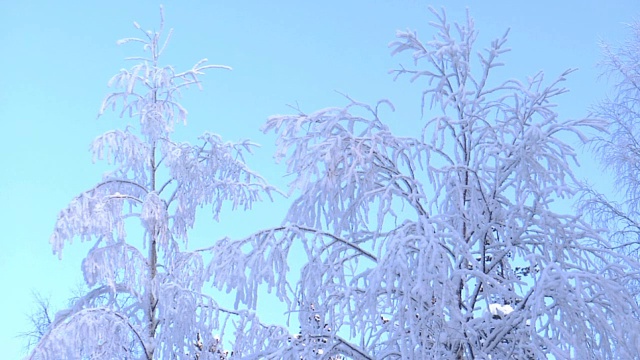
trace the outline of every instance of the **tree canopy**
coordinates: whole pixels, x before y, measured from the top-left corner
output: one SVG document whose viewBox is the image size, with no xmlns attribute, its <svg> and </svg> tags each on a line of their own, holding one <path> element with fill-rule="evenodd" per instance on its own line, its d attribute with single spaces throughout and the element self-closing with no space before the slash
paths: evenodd
<svg viewBox="0 0 640 360">
<path fill-rule="evenodd" d="M 413 31 L 399 31 L 391 46 L 393 55 L 410 55 L 410 63 L 392 71 L 396 79 L 408 79 L 422 85 L 422 123 L 411 137 L 395 135 L 382 118 L 394 106 L 387 99 L 370 106 L 346 96 L 346 106 L 269 117 L 262 131 L 276 134 L 277 160 L 286 162 L 292 203 L 284 222 L 242 239 L 220 239 L 204 250 L 187 250 L 188 231 L 194 226 L 196 209 L 207 205 L 216 219 L 226 203 L 233 209 L 245 209 L 276 190 L 244 164 L 243 155 L 251 150 L 252 143 L 227 143 L 215 134 L 204 134 L 197 145 L 172 141 L 174 124 L 186 121 L 186 110 L 179 104 L 179 94 L 189 86 L 200 86 L 199 76 L 207 69 L 228 67 L 199 62 L 184 73 L 159 63 L 171 33 L 142 31 L 143 36 L 120 41 L 143 45 L 145 52 L 131 69 L 119 72 L 109 83 L 117 90 L 105 98 L 100 113 L 110 108 L 132 121 L 124 129 L 110 131 L 93 140 L 94 158 L 108 161 L 115 167 L 97 185 L 77 196 L 60 214 L 50 241 L 57 255 L 75 238 L 94 243 L 81 266 L 89 291 L 67 310 L 59 312 L 29 358 L 33 359 L 121 358 L 126 359 L 222 358 L 263 359 L 471 359 L 599 359 L 632 358 L 640 352 L 639 326 L 637 301 L 628 284 L 637 278 L 637 261 L 613 249 L 608 238 L 591 227 L 581 213 L 564 213 L 554 201 L 574 198 L 580 185 L 573 172 L 576 154 L 570 140 L 589 141 L 586 130 L 604 130 L 604 122 L 593 119 L 566 120 L 553 109 L 571 69 L 548 82 L 541 72 L 523 81 L 497 78 L 495 68 L 503 65 L 508 32 L 479 51 L 473 19 L 468 14 L 464 23 L 451 24 L 443 11 L 432 10 L 433 37 L 424 42 Z M 258 301 L 264 287 L 296 317 L 286 325 L 260 323 Z M 209 285 L 236 298 L 233 309 L 220 306 Z"/>
</svg>

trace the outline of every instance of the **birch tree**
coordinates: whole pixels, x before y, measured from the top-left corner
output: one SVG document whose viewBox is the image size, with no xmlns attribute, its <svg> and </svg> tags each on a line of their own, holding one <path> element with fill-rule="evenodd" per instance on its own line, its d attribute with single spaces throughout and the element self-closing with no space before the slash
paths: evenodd
<svg viewBox="0 0 640 360">
<path fill-rule="evenodd" d="M 119 44 L 133 43 L 143 46 L 143 54 L 129 59 L 136 63 L 129 69 L 123 69 L 108 82 L 116 90 L 103 100 L 99 117 L 111 109 L 128 123 L 124 128 L 108 131 L 95 139 L 90 147 L 95 160 L 106 161 L 114 167 L 98 184 L 75 197 L 59 215 L 49 242 L 60 259 L 66 245 L 76 239 L 93 244 L 82 264 L 82 272 L 89 291 L 74 302 L 72 307 L 58 312 L 29 356 L 34 359 L 223 359 L 230 353 L 223 349 L 219 335 L 227 316 L 242 316 L 239 311 L 222 309 L 211 295 L 202 291 L 207 278 L 205 261 L 200 253 L 187 250 L 188 232 L 194 226 L 197 207 L 209 207 L 215 220 L 224 206 L 234 209 L 248 209 L 265 195 L 270 196 L 273 189 L 245 165 L 242 158 L 254 145 L 248 142 L 235 143 L 225 142 L 216 134 L 206 132 L 194 145 L 171 140 L 175 126 L 187 121 L 187 110 L 179 103 L 180 93 L 190 87 L 200 87 L 200 77 L 207 70 L 231 68 L 219 65 L 208 65 L 205 58 L 186 71 L 179 71 L 160 62 L 173 31 L 164 32 L 163 16 L 159 31 L 145 31 L 135 23 L 142 36 L 120 40 Z"/>
<path fill-rule="evenodd" d="M 212 262 L 209 271 L 215 286 L 236 289 L 236 301 L 255 308 L 259 286 L 266 285 L 287 305 L 301 329 L 277 346 L 252 355 L 244 351 L 245 358 L 296 359 L 590 359 L 635 358 L 639 352 L 638 309 L 625 285 L 638 269 L 632 260 L 614 253 L 608 243 L 577 214 L 567 213 L 553 201 L 573 198 L 577 184 L 572 170 L 576 156 L 571 141 L 587 141 L 585 129 L 602 130 L 602 123 L 592 119 L 565 120 L 554 109 L 555 103 L 566 90 L 561 84 L 573 69 L 548 82 L 541 72 L 522 81 L 497 79 L 495 69 L 503 64 L 508 32 L 478 52 L 473 19 L 467 15 L 465 23 L 450 24 L 444 12 L 433 11 L 432 38 L 423 42 L 414 31 L 398 31 L 396 40 L 391 44 L 392 54 L 409 55 L 412 63 L 392 71 L 396 79 L 407 79 L 422 85 L 422 126 L 416 128 L 414 137 L 395 136 L 381 118 L 394 107 L 386 100 L 370 106 L 348 98 L 347 106 L 270 117 L 263 131 L 277 134 L 277 159 L 286 162 L 291 179 L 290 192 L 295 198 L 283 224 L 248 237 L 210 248 L 214 255 L 233 254 L 233 263 Z M 261 334 L 251 333 L 252 341 L 259 343 Z M 299 272 L 290 260 L 302 262 Z"/>
<path fill-rule="evenodd" d="M 123 70 L 109 83 L 119 90 L 106 97 L 100 113 L 110 108 L 134 124 L 100 135 L 91 145 L 95 159 L 107 160 L 116 167 L 99 184 L 77 196 L 60 214 L 50 241 L 58 256 L 73 238 L 94 243 L 81 267 L 90 291 L 57 315 L 29 358 L 34 359 L 106 358 L 111 359 L 237 358 L 246 359 L 590 359 L 632 358 L 640 353 L 637 304 L 628 286 L 636 278 L 637 262 L 619 253 L 577 214 L 565 213 L 553 201 L 573 198 L 577 182 L 571 169 L 576 155 L 570 140 L 588 141 L 584 129 L 602 130 L 602 122 L 588 119 L 564 120 L 554 110 L 554 101 L 566 91 L 561 85 L 570 70 L 547 82 L 541 72 L 523 81 L 497 79 L 495 72 L 506 52 L 507 32 L 482 51 L 476 49 L 477 32 L 469 15 L 464 24 L 450 24 L 443 12 L 432 11 L 434 36 L 426 43 L 413 31 L 400 31 L 391 46 L 393 55 L 411 53 L 412 65 L 402 65 L 392 74 L 422 84 L 422 117 L 413 137 L 396 136 L 381 118 L 394 107 L 386 100 L 370 106 L 347 97 L 347 106 L 270 117 L 263 131 L 277 134 L 277 159 L 287 163 L 293 203 L 283 224 L 263 230 L 243 239 L 220 239 L 204 250 L 186 251 L 189 230 L 194 226 L 196 207 L 210 206 L 215 220 L 225 204 L 234 209 L 244 209 L 274 190 L 244 164 L 242 156 L 251 149 L 251 143 L 227 144 L 214 134 L 204 134 L 196 146 L 171 140 L 175 124 L 186 121 L 186 110 L 177 102 L 180 91 L 198 84 L 204 70 L 227 67 L 199 63 L 185 73 L 158 63 L 167 43 L 161 40 L 162 30 L 122 41 L 142 44 L 146 52 L 130 70 Z M 288 307 L 288 324 L 266 325 L 258 320 L 265 289 Z M 206 284 L 235 296 L 234 308 L 222 308 Z"/>
<path fill-rule="evenodd" d="M 611 95 L 596 105 L 593 110 L 594 115 L 607 121 L 607 134 L 593 138 L 590 144 L 605 171 L 612 174 L 616 191 L 608 196 L 594 187 L 585 189 L 582 204 L 596 226 L 606 229 L 611 248 L 622 254 L 629 255 L 636 259 L 640 259 L 640 209 L 638 205 L 640 200 L 640 175 L 638 171 L 640 148 L 640 88 L 638 84 L 640 77 L 640 22 L 636 21 L 628 25 L 630 36 L 625 42 L 615 45 L 602 43 L 603 57 L 601 64 L 603 71 L 603 76 L 612 82 Z M 636 304 L 640 299 L 640 285 L 637 280 L 628 285 L 636 297 Z"/>
</svg>

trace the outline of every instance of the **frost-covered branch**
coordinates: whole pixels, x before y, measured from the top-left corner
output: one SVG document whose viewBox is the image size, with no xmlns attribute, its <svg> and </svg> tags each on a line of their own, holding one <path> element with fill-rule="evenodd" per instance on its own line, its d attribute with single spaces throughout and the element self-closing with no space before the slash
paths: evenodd
<svg viewBox="0 0 640 360">
<path fill-rule="evenodd" d="M 616 252 L 598 259 L 603 263 L 616 263 L 618 258 L 624 255 L 637 259 L 640 249 L 638 238 L 640 231 L 638 199 L 640 199 L 640 179 L 638 175 L 640 147 L 640 135 L 637 123 L 640 113 L 639 101 L 640 97 L 639 77 L 640 71 L 638 49 L 640 49 L 640 23 L 636 21 L 629 24 L 630 36 L 625 42 L 613 45 L 602 43 L 603 59 L 601 63 L 603 74 L 613 85 L 611 95 L 599 102 L 593 109 L 593 113 L 607 122 L 606 133 L 593 138 L 590 144 L 591 148 L 606 172 L 613 175 L 615 193 L 606 196 L 594 187 L 584 187 L 580 203 L 585 214 L 597 226 L 602 228 L 608 238 L 608 248 Z M 634 304 L 640 304 L 640 279 L 630 273 L 627 277 L 627 288 L 634 296 Z"/>
<path fill-rule="evenodd" d="M 172 141 L 175 122 L 186 123 L 187 112 L 178 101 L 182 91 L 192 85 L 200 86 L 199 77 L 207 70 L 226 66 L 206 65 L 204 59 L 186 71 L 178 72 L 171 66 L 160 66 L 160 56 L 166 48 L 171 31 L 162 43 L 163 19 L 158 32 L 142 31 L 143 37 L 125 39 L 120 42 L 142 44 L 145 53 L 130 70 L 122 70 L 108 82 L 115 90 L 105 98 L 100 109 L 100 117 L 108 107 L 131 122 L 122 130 L 111 130 L 96 138 L 91 145 L 94 160 L 105 160 L 114 167 L 97 185 L 74 198 L 60 213 L 50 240 L 55 254 L 61 257 L 64 246 L 77 238 L 94 243 L 82 263 L 82 272 L 89 291 L 75 301 L 72 307 L 59 313 L 31 354 L 32 359 L 78 359 L 82 358 L 125 359 L 227 358 L 231 353 L 225 347 L 232 347 L 236 353 L 254 353 L 230 342 L 241 343 L 244 326 L 269 328 L 244 309 L 225 309 L 204 289 L 207 278 L 205 261 L 222 261 L 216 258 L 204 260 L 200 253 L 187 251 L 187 233 L 195 224 L 196 210 L 209 205 L 215 221 L 225 204 L 234 209 L 248 210 L 265 195 L 270 196 L 276 190 L 244 163 L 244 156 L 255 145 L 247 141 L 236 143 L 225 142 L 216 134 L 206 133 L 199 139 L 204 143 L 200 146 Z M 270 338 L 257 332 L 254 339 L 270 347 Z"/>
<path fill-rule="evenodd" d="M 244 240 L 218 242 L 210 251 L 232 260 L 215 264 L 208 272 L 219 289 L 236 290 L 236 304 L 257 305 L 258 287 L 264 284 L 299 317 L 301 357 L 387 358 L 392 359 L 443 358 L 452 359 L 495 358 L 533 359 L 546 357 L 595 359 L 624 357 L 638 351 L 637 342 L 620 329 L 638 327 L 638 306 L 625 285 L 635 282 L 637 261 L 614 253 L 610 244 L 577 214 L 561 214 L 553 201 L 575 196 L 577 184 L 573 171 L 577 154 L 567 139 L 588 140 L 587 131 L 603 131 L 603 122 L 592 119 L 564 120 L 554 109 L 556 99 L 568 90 L 561 85 L 572 69 L 547 82 L 541 72 L 525 81 L 495 79 L 492 69 L 502 65 L 508 32 L 475 55 L 477 33 L 470 15 L 463 24 L 450 24 L 444 13 L 433 10 L 435 36 L 424 43 L 414 31 L 398 32 L 392 54 L 412 53 L 413 67 L 403 65 L 392 73 L 426 84 L 422 94 L 423 116 L 428 116 L 419 138 L 398 137 L 383 123 L 380 105 L 368 106 L 349 99 L 348 106 L 270 117 L 262 130 L 277 133 L 276 159 L 284 161 L 293 180 L 289 188 L 294 200 L 283 226 L 258 233 Z M 294 248 L 305 256 L 296 255 L 296 269 L 287 263 Z"/>
</svg>

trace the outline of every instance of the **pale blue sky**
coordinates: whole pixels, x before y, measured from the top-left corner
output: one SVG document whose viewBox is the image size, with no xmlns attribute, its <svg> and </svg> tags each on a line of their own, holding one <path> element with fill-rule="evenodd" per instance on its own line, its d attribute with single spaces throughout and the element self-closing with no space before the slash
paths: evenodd
<svg viewBox="0 0 640 360">
<path fill-rule="evenodd" d="M 514 50 L 505 56 L 504 75 L 522 79 L 544 69 L 549 80 L 568 68 L 580 68 L 564 84 L 572 91 L 558 99 L 561 117 L 574 118 L 585 116 L 589 105 L 604 95 L 607 83 L 597 80 L 598 40 L 621 41 L 627 34 L 624 24 L 640 13 L 638 0 L 602 1 L 478 1 L 361 0 L 287 1 L 165 1 L 166 25 L 176 30 L 164 62 L 184 70 L 205 56 L 213 63 L 233 66 L 233 72 L 211 71 L 204 77 L 204 92 L 194 88 L 185 93 L 184 104 L 190 112 L 189 127 L 177 129 L 177 138 L 191 141 L 206 130 L 218 133 L 228 140 L 248 138 L 264 145 L 248 162 L 271 182 L 284 189 L 283 168 L 272 164 L 274 136 L 261 134 L 258 129 L 269 115 L 292 111 L 285 105 L 298 103 L 304 111 L 347 104 L 336 90 L 368 103 L 385 97 L 394 103 L 398 110 L 385 116 L 392 128 L 403 135 L 416 134 L 420 126 L 420 86 L 408 85 L 405 78 L 394 83 L 387 71 L 400 63 L 410 63 L 406 57 L 390 57 L 388 47 L 397 29 L 416 29 L 426 40 L 432 33 L 427 5 L 446 8 L 451 19 L 462 19 L 467 6 L 476 21 L 482 46 L 511 27 L 509 46 Z M 107 80 L 126 64 L 122 58 L 139 53 L 135 45 L 117 46 L 116 39 L 137 35 L 131 23 L 136 20 L 144 28 L 157 28 L 160 1 L 63 1 L 26 0 L 0 2 L 0 123 L 2 127 L 0 193 L 0 277 L 3 295 L 0 301 L 0 347 L 3 359 L 21 358 L 22 341 L 14 336 L 27 328 L 26 315 L 33 307 L 31 290 L 53 296 L 54 303 L 61 305 L 81 278 L 79 264 L 87 244 L 66 248 L 64 262 L 52 255 L 48 240 L 59 210 L 75 195 L 97 182 L 106 168 L 103 164 L 92 165 L 88 147 L 92 139 L 107 129 L 123 125 L 110 114 L 96 122 L 97 109 L 108 91 Z M 216 225 L 205 220 L 192 238 L 202 245 L 222 235 L 242 236 L 262 227 L 280 223 L 287 202 L 277 199 L 275 203 L 260 205 L 256 212 L 245 214 L 227 212 Z M 591 160 L 585 157 L 589 171 L 595 171 Z"/>
</svg>

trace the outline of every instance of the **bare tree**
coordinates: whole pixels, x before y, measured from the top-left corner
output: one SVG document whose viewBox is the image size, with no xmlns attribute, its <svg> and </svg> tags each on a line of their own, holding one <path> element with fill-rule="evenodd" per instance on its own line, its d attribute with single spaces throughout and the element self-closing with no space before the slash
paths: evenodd
<svg viewBox="0 0 640 360">
<path fill-rule="evenodd" d="M 624 42 L 615 46 L 602 42 L 603 58 L 601 65 L 604 71 L 602 75 L 613 83 L 610 96 L 598 103 L 593 109 L 594 115 L 607 121 L 607 133 L 593 138 L 590 144 L 605 171 L 612 174 L 616 191 L 607 195 L 592 187 L 585 188 L 581 204 L 595 225 L 605 230 L 609 241 L 608 248 L 618 253 L 640 259 L 640 164 L 640 22 L 636 21 L 628 25 L 631 36 Z M 640 284 L 637 277 L 630 280 L 627 286 L 635 295 L 636 303 L 640 303 Z"/>
<path fill-rule="evenodd" d="M 628 26 L 632 32 L 631 38 L 617 48 L 606 44 L 602 44 L 604 59 L 601 64 L 604 69 L 604 75 L 614 82 L 611 96 L 600 102 L 594 109 L 595 115 L 608 121 L 607 134 L 594 138 L 591 144 L 605 169 L 613 174 L 620 201 L 610 200 L 593 189 L 589 191 L 590 197 L 586 204 L 597 223 L 610 230 L 610 235 L 617 246 L 625 249 L 627 253 L 638 255 L 640 228 L 638 222 L 640 191 L 640 176 L 638 175 L 640 147 L 640 128 L 638 124 L 640 117 L 640 65 L 640 23 L 636 22 Z"/>
<path fill-rule="evenodd" d="M 493 41 L 483 52 L 475 52 L 477 34 L 470 16 L 461 24 L 449 24 L 444 13 L 434 11 L 433 38 L 423 43 L 414 31 L 400 31 L 391 46 L 394 54 L 410 53 L 413 64 L 393 71 L 396 78 L 405 77 L 424 84 L 423 101 L 424 126 L 412 137 L 397 137 L 382 120 L 385 109 L 394 109 L 387 100 L 371 106 L 350 99 L 348 106 L 270 117 L 263 131 L 278 133 L 276 157 L 285 161 L 292 178 L 291 191 L 296 197 L 283 226 L 269 229 L 248 238 L 211 248 L 215 254 L 229 253 L 232 248 L 252 249 L 247 254 L 234 252 L 234 263 L 212 263 L 210 272 L 216 286 L 235 286 L 238 301 L 254 306 L 259 285 L 266 283 L 297 317 L 302 330 L 284 347 L 263 352 L 259 358 L 442 359 L 576 359 L 632 358 L 640 352 L 638 339 L 630 329 L 638 329 L 637 307 L 624 284 L 638 272 L 635 261 L 611 252 L 609 245 L 578 215 L 560 213 L 553 200 L 574 197 L 576 182 L 571 167 L 576 155 L 569 139 L 588 140 L 583 129 L 602 130 L 602 123 L 591 119 L 563 120 L 554 110 L 554 101 L 567 90 L 560 86 L 571 69 L 548 83 L 541 72 L 524 81 L 496 79 L 494 73 L 506 51 L 507 34 Z M 292 273 L 287 261 L 293 248 L 303 251 L 293 256 L 303 263 L 300 273 Z M 237 338 L 236 348 L 243 349 L 257 339 L 251 332 L 251 339 Z"/>
<path fill-rule="evenodd" d="M 48 331 L 53 321 L 54 311 L 50 303 L 50 297 L 45 297 L 39 293 L 34 291 L 32 294 L 35 308 L 27 315 L 30 328 L 18 335 L 25 339 L 25 348 L 28 352 L 35 346 Z"/>
<path fill-rule="evenodd" d="M 80 194 L 61 212 L 50 241 L 57 254 L 74 237 L 95 244 L 83 262 L 83 273 L 90 290 L 66 311 L 59 312 L 31 355 L 32 359 L 122 358 L 131 359 L 217 358 L 268 359 L 533 359 L 597 359 L 632 358 L 640 352 L 638 308 L 627 284 L 637 278 L 637 262 L 617 252 L 577 214 L 564 214 L 554 207 L 554 199 L 574 197 L 576 182 L 571 168 L 575 155 L 569 139 L 588 140 L 583 129 L 602 130 L 602 123 L 591 119 L 563 120 L 554 110 L 554 100 L 566 90 L 560 85 L 571 69 L 548 83 L 540 72 L 526 81 L 496 79 L 494 71 L 505 53 L 506 33 L 481 52 L 475 51 L 477 32 L 469 15 L 464 24 L 450 24 L 444 13 L 434 11 L 434 38 L 423 43 L 413 31 L 398 31 L 392 54 L 412 53 L 413 66 L 402 66 L 393 73 L 423 84 L 423 123 L 414 137 L 398 137 L 382 120 L 385 109 L 394 109 L 388 100 L 371 106 L 349 99 L 348 106 L 270 117 L 263 131 L 277 133 L 277 158 L 287 163 L 294 201 L 283 224 L 237 240 L 225 238 L 200 251 L 187 251 L 185 243 L 198 206 L 210 206 L 216 219 L 224 203 L 244 209 L 274 190 L 246 167 L 241 158 L 252 145 L 223 143 L 217 135 L 205 134 L 198 146 L 171 141 L 174 123 L 186 120 L 186 112 L 176 100 L 180 90 L 199 83 L 199 75 L 208 68 L 226 68 L 199 63 L 184 73 L 158 63 L 165 46 L 160 40 L 162 30 L 122 41 L 142 43 L 147 52 L 132 69 L 121 71 L 110 83 L 120 90 L 106 97 L 101 110 L 113 108 L 135 120 L 133 126 L 105 133 L 93 142 L 94 157 L 112 162 L 117 168 L 91 189 Z M 294 334 L 284 326 L 268 326 L 257 320 L 258 295 L 264 285 L 289 308 L 301 330 Z M 236 295 L 234 309 L 223 309 L 203 287 L 205 282 Z M 135 231 L 135 218 L 141 222 L 140 235 Z"/>
<path fill-rule="evenodd" d="M 88 290 L 71 305 L 51 318 L 45 302 L 38 303 L 46 311 L 36 316 L 34 336 L 40 338 L 29 359 L 173 359 L 178 358 L 219 359 L 227 356 L 220 343 L 228 316 L 243 317 L 242 310 L 223 310 L 211 295 L 202 291 L 207 275 L 201 253 L 187 250 L 188 231 L 193 227 L 197 208 L 209 205 L 216 220 L 225 203 L 233 209 L 248 209 L 264 195 L 270 196 L 273 189 L 243 163 L 243 156 L 254 145 L 248 142 L 236 143 L 223 142 L 219 135 L 208 133 L 198 139 L 199 145 L 172 141 L 175 123 L 186 123 L 187 112 L 178 101 L 181 92 L 192 86 L 200 86 L 200 76 L 209 69 L 230 69 L 225 66 L 206 64 L 206 59 L 198 62 L 191 69 L 181 72 L 159 62 L 171 36 L 170 30 L 163 40 L 164 18 L 158 31 L 144 31 L 135 23 L 143 36 L 121 40 L 120 44 L 131 43 L 143 45 L 144 55 L 130 58 L 137 63 L 129 70 L 122 69 L 108 84 L 118 89 L 104 99 L 99 115 L 110 108 L 132 121 L 125 128 L 107 132 L 93 140 L 92 149 L 95 160 L 105 160 L 115 167 L 97 185 L 75 197 L 59 215 L 50 242 L 55 253 L 61 257 L 66 244 L 76 238 L 94 243 L 81 265 Z"/>
</svg>

